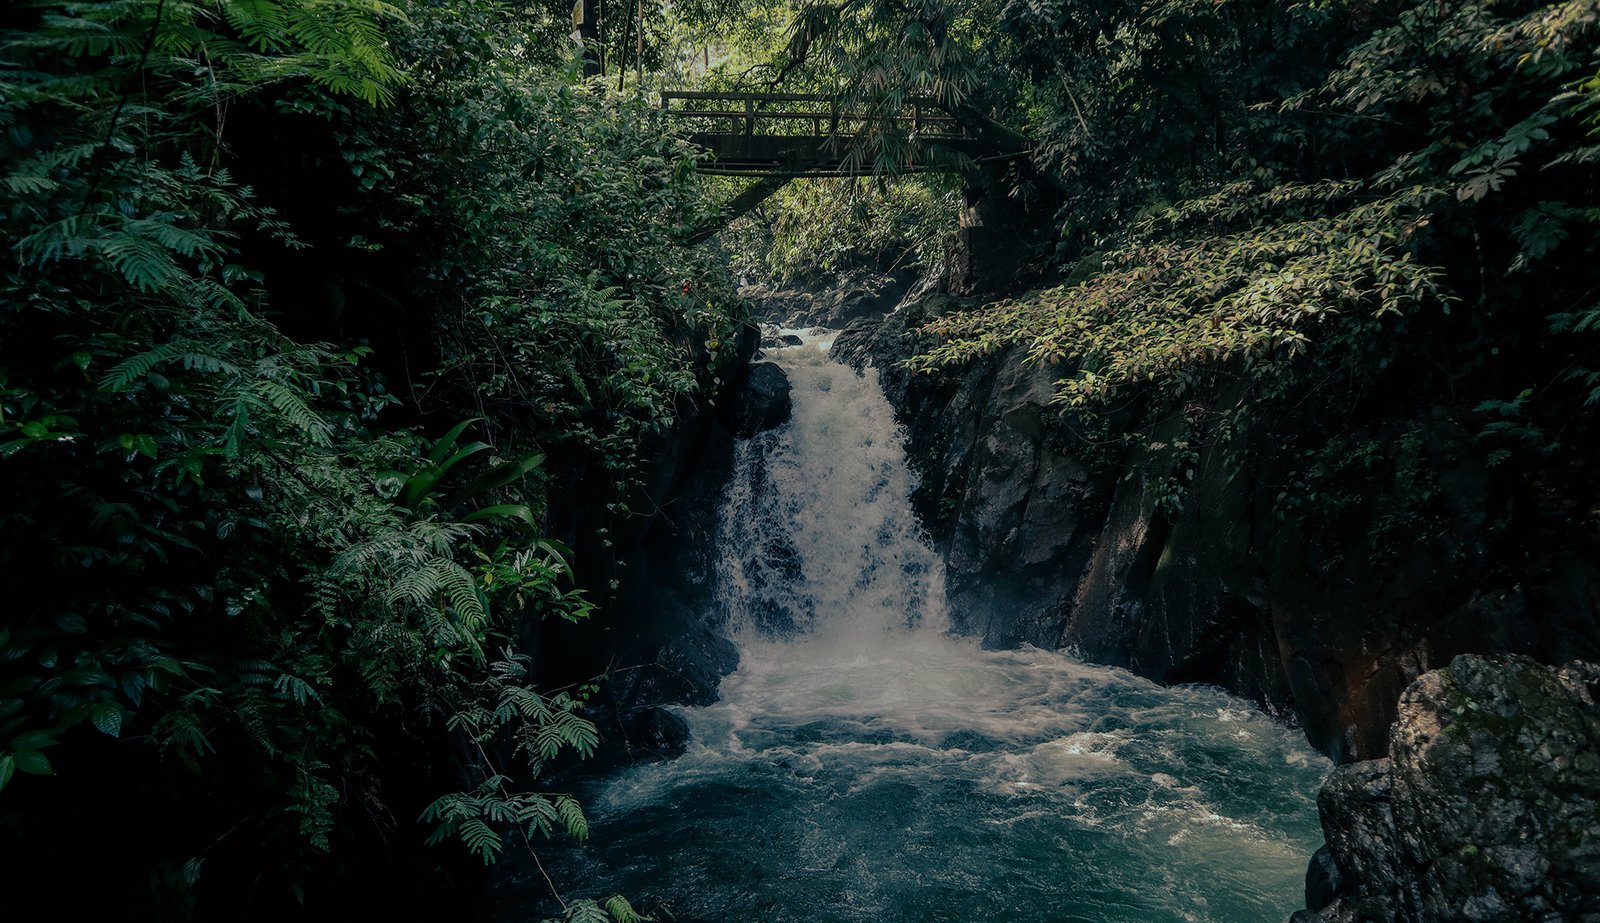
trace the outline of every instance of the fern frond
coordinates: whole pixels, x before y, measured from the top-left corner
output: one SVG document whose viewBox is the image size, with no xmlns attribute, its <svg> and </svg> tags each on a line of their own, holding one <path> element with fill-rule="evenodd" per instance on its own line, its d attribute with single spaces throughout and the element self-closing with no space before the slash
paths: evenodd
<svg viewBox="0 0 1600 923">
<path fill-rule="evenodd" d="M 120 233 L 97 243 L 97 247 L 126 282 L 140 292 L 153 292 L 173 286 L 185 275 L 168 250 L 155 241 L 132 234 Z"/>
<path fill-rule="evenodd" d="M 135 355 L 112 367 L 101 380 L 100 385 L 106 391 L 124 391 L 136 381 L 143 378 L 158 366 L 174 359 L 187 351 L 187 346 L 179 343 L 168 343 Z"/>
<path fill-rule="evenodd" d="M 305 437 L 315 446 L 326 447 L 332 443 L 332 427 L 313 411 L 299 394 L 277 381 L 264 380 L 256 382 L 255 391 L 268 405 L 278 412 L 282 420 Z"/>
<path fill-rule="evenodd" d="M 587 820 L 578 802 L 570 796 L 558 794 L 555 798 L 555 808 L 568 833 L 580 842 L 586 840 L 589 830 Z"/>
<path fill-rule="evenodd" d="M 464 627 L 473 632 L 481 631 L 487 623 L 488 615 L 484 600 L 474 578 L 466 569 L 452 561 L 441 562 L 440 577 L 443 591 L 449 605 Z"/>
<path fill-rule="evenodd" d="M 501 848 L 501 837 L 481 819 L 471 818 L 461 822 L 458 834 L 469 850 L 478 856 L 487 865 L 493 863 Z"/>
<path fill-rule="evenodd" d="M 641 914 L 621 895 L 613 895 L 605 900 L 604 905 L 607 912 L 615 923 L 647 923 L 651 918 Z"/>
<path fill-rule="evenodd" d="M 562 923 L 614 923 L 608 911 L 597 902 L 591 899 L 579 899 L 568 904 Z"/>
</svg>

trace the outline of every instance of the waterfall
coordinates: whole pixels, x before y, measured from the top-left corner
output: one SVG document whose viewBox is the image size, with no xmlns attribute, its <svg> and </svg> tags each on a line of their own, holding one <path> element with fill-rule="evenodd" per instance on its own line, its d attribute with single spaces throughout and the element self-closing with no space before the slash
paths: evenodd
<svg viewBox="0 0 1600 923">
<path fill-rule="evenodd" d="M 905 462 L 904 437 L 874 375 L 863 375 L 827 357 L 828 338 L 806 335 L 799 346 L 773 351 L 790 380 L 793 414 L 790 423 L 740 444 L 720 517 L 717 600 L 734 635 L 749 641 L 762 636 L 803 637 L 825 643 L 878 645 L 909 630 L 943 631 L 946 627 L 942 564 L 924 539 L 911 507 L 913 477 Z"/>
<path fill-rule="evenodd" d="M 1014 923 L 1279 922 L 1301 903 L 1304 862 L 1320 842 L 1313 794 L 1328 767 L 1300 735 L 1219 689 L 1164 688 L 1123 671 L 1032 648 L 996 652 L 948 634 L 941 566 L 915 522 L 902 436 L 873 372 L 863 376 L 826 358 L 827 337 L 805 337 L 800 345 L 771 352 L 792 382 L 792 421 L 743 443 L 721 509 L 717 608 L 742 656 L 714 705 L 683 709 L 694 738 L 678 760 L 625 769 L 582 792 L 594 825 L 589 844 L 551 857 L 564 878 L 627 894 L 665 919 L 703 923 L 752 919 L 790 923 L 1005 920 Z"/>
</svg>

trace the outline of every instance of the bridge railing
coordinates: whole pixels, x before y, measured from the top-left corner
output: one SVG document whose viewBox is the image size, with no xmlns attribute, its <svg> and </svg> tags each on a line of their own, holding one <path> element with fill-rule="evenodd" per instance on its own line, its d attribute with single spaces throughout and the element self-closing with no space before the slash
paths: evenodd
<svg viewBox="0 0 1600 923">
<path fill-rule="evenodd" d="M 857 112 L 841 108 L 838 97 L 819 94 L 718 92 L 712 91 L 666 91 L 661 94 L 662 109 L 673 117 L 692 121 L 694 135 L 805 137 L 817 139 L 846 139 L 887 128 L 920 138 L 953 139 L 965 137 L 960 124 L 937 107 L 931 98 L 912 98 L 900 112 L 888 115 Z"/>
</svg>

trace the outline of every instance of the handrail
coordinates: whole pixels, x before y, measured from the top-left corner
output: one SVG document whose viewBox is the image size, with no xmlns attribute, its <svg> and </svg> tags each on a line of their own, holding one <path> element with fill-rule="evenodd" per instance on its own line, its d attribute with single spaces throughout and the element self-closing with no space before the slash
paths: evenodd
<svg viewBox="0 0 1600 923">
<path fill-rule="evenodd" d="M 754 113 L 758 119 L 772 119 L 777 120 L 788 119 L 799 120 L 837 117 L 842 120 L 863 121 L 876 121 L 891 120 L 902 121 L 917 118 L 924 124 L 939 123 L 957 123 L 956 118 L 940 115 L 918 115 L 913 114 L 881 116 L 858 113 L 838 113 L 815 111 L 779 111 L 759 112 Z M 705 118 L 719 118 L 734 117 L 743 118 L 747 113 L 743 110 L 671 110 L 674 116 Z"/>
<path fill-rule="evenodd" d="M 959 120 L 940 110 L 930 97 L 914 97 L 907 100 L 904 108 L 898 113 L 887 115 L 839 111 L 839 97 L 812 93 L 767 93 L 667 90 L 660 93 L 662 110 L 672 117 L 711 120 L 725 119 L 742 121 L 743 125 L 727 134 L 741 134 L 750 139 L 757 136 L 757 122 L 810 122 L 812 136 L 834 138 L 856 136 L 862 127 L 873 124 L 909 125 L 914 135 L 947 138 L 962 138 L 965 133 Z M 828 111 L 769 109 L 757 106 L 761 103 L 826 103 Z M 672 107 L 672 101 L 722 103 L 720 108 L 700 109 L 686 106 Z M 851 129 L 841 134 L 841 122 Z"/>
<path fill-rule="evenodd" d="M 834 117 L 849 118 L 855 122 L 883 122 L 883 120 L 908 120 L 914 118 L 914 114 L 898 115 L 874 115 L 864 112 L 790 112 L 783 110 L 776 112 L 761 112 L 757 110 L 756 118 L 830 118 Z M 744 118 L 744 109 L 673 109 L 671 115 L 681 115 L 686 118 L 727 118 L 737 114 L 739 118 Z M 922 122 L 956 122 L 948 115 L 923 115 Z"/>
<path fill-rule="evenodd" d="M 674 99 L 688 100 L 715 99 L 786 102 L 835 102 L 839 97 L 835 95 L 807 93 L 767 93 L 700 91 L 662 91 L 660 95 L 663 101 Z M 918 96 L 906 98 L 907 105 L 915 104 L 937 106 L 937 102 L 933 97 Z"/>
</svg>

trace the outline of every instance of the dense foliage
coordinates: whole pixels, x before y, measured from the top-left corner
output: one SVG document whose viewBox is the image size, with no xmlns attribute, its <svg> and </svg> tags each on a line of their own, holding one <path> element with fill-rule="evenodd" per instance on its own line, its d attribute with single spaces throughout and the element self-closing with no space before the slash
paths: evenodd
<svg viewBox="0 0 1600 923">
<path fill-rule="evenodd" d="M 801 283 L 859 266 L 870 266 L 878 269 L 937 271 L 949 233 L 955 226 L 960 194 L 951 178 L 941 173 L 917 177 L 833 178 L 790 183 L 754 213 L 732 224 L 719 238 L 735 270 L 743 276 L 782 285 Z"/>
<path fill-rule="evenodd" d="M 864 105 L 890 111 L 910 92 L 930 93 L 998 151 L 1019 136 L 1028 139 L 1030 158 L 1009 180 L 1010 196 L 1053 211 L 1053 284 L 934 322 L 918 367 L 933 373 L 1013 346 L 1063 370 L 1060 396 L 1078 423 L 1180 460 L 1199 441 L 1218 441 L 1251 417 L 1315 448 L 1333 425 L 1438 406 L 1482 441 L 1494 465 L 1520 453 L 1528 466 L 1571 465 L 1593 434 L 1595 293 L 1597 16 L 1593 2 L 1516 0 L 1411 3 L 1146 0 L 1050 3 L 928 1 L 914 4 L 822 3 L 800 7 L 787 51 L 788 69 L 833 80 Z"/>
<path fill-rule="evenodd" d="M 490 3 L 356 0 L 42 0 L 6 10 L 0 101 L 6 295 L 0 339 L 0 468 L 5 475 L 0 556 L 11 584 L 0 637 L 0 821 L 10 875 L 47 877 L 76 867 L 87 827 L 113 830 L 121 850 L 139 828 L 138 857 L 107 859 L 95 886 L 126 913 L 223 916 L 297 897 L 326 908 L 379 881 L 398 905 L 425 891 L 435 863 L 410 848 L 431 834 L 490 861 L 510 842 L 587 829 L 576 801 L 537 782 L 542 765 L 597 742 L 579 710 L 589 687 L 542 694 L 522 640 L 544 620 L 585 620 L 594 606 L 576 586 L 565 547 L 542 536 L 561 491 L 593 480 L 619 505 L 639 472 L 640 446 L 713 388 L 739 314 L 721 270 L 677 242 L 706 212 L 686 148 L 640 102 L 582 85 L 552 14 Z M 570 919 L 633 918 L 618 899 L 562 903 Z"/>
<path fill-rule="evenodd" d="M 1240 14 L 1249 4 L 1164 4 L 1159 11 L 1130 7 L 1115 29 L 1131 41 L 1103 44 L 1103 54 L 1075 60 L 1109 74 L 1177 55 L 1192 91 L 1215 102 L 1174 98 L 1159 80 L 1061 82 L 1083 114 L 1038 117 L 1048 142 L 1040 153 L 1066 175 L 1069 214 L 1060 250 L 1071 275 L 1066 285 L 934 328 L 953 339 L 929 357 L 935 364 L 1021 338 L 1041 361 L 1075 360 L 1082 369 L 1065 383 L 1068 397 L 1105 396 L 1119 385 L 1152 378 L 1185 377 L 1241 360 L 1301 370 L 1287 360 L 1314 346 L 1321 358 L 1337 353 L 1368 369 L 1384 342 L 1407 327 L 1450 328 L 1455 340 L 1480 340 L 1492 332 L 1503 345 L 1573 327 L 1564 317 L 1585 298 L 1585 264 L 1595 217 L 1587 83 L 1595 69 L 1595 11 L 1590 4 L 1487 3 L 1422 4 L 1383 15 L 1364 6 L 1304 5 Z M 1139 169 L 1147 177 L 1133 182 L 1094 160 L 1137 133 L 1117 130 L 1133 118 L 1144 123 L 1143 150 L 1115 158 L 1117 172 Z M 1067 37 L 1082 34 L 1070 21 L 1027 32 L 1032 43 L 1057 28 Z M 1249 55 L 1249 44 L 1264 36 L 1289 54 Z M 1547 304 L 1543 323 L 1528 323 L 1528 301 Z M 1316 54 L 1316 47 L 1345 41 L 1341 57 Z M 1174 29 L 1182 29 L 1182 49 L 1168 51 Z"/>
</svg>

